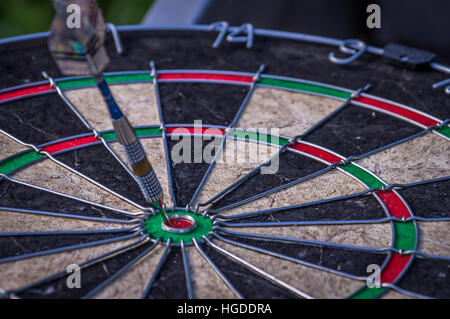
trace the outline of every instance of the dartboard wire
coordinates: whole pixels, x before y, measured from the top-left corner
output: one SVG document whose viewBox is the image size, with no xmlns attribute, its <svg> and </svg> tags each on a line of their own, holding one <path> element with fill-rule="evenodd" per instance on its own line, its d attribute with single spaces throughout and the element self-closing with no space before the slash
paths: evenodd
<svg viewBox="0 0 450 319">
<path fill-rule="evenodd" d="M 248 90 L 248 91 L 234 117 L 230 124 L 226 127 L 225 132 L 220 145 L 216 151 L 214 157 L 211 162 L 207 170 L 203 176 L 189 203 L 188 204 L 187 208 L 191 207 L 194 203 L 200 193 L 210 174 L 213 169 L 218 158 L 222 155 L 226 142 L 227 138 L 230 133 L 231 129 L 235 127 L 238 123 L 242 114 L 251 98 L 256 87 L 256 85 L 259 80 L 261 75 L 265 68 L 265 64 L 262 64 L 252 78 L 252 82 Z"/>
<path fill-rule="evenodd" d="M 122 195 L 110 189 L 106 186 L 98 182 L 86 175 L 58 160 L 53 155 L 37 146 L 32 144 L 26 143 L 17 138 L 10 134 L 0 129 L 0 133 L 1 133 L 18 143 L 33 150 L 39 154 L 45 156 L 53 162 L 72 172 L 93 184 L 101 188 L 116 197 L 120 199 L 137 208 L 142 211 L 152 211 L 153 208 L 149 207 L 145 207 Z M 136 214 L 141 216 L 141 213 Z"/>
<path fill-rule="evenodd" d="M 342 159 L 340 163 L 333 163 L 323 170 L 329 169 L 336 167 L 339 169 L 339 165 L 355 164 L 353 160 L 359 160 L 385 150 L 391 148 L 419 137 L 429 132 L 446 125 L 450 120 L 447 119 L 437 126 L 430 126 L 422 131 L 405 138 L 360 155 L 352 155 Z M 206 201 L 199 204 L 200 207 L 208 205 L 215 201 L 250 178 L 254 176 L 256 172 L 264 166 L 268 165 L 272 160 L 282 152 L 286 150 L 289 145 L 285 144 L 280 149 L 271 159 L 263 163 L 212 197 Z M 236 207 L 272 193 L 277 192 L 291 186 L 295 185 L 297 181 L 301 182 L 302 177 L 300 179 L 270 190 L 265 193 L 256 194 L 252 197 L 214 210 L 214 212 L 220 212 L 220 211 Z M 332 153 L 332 152 L 320 146 L 303 141 L 298 140 L 305 136 L 302 134 L 290 139 L 290 144 L 300 143 L 317 147 Z M 296 152 L 296 150 L 289 149 L 292 151 Z M 334 165 L 334 167 L 329 166 Z M 337 154 L 336 155 L 341 156 Z"/>
<path fill-rule="evenodd" d="M 103 245 L 119 241 L 133 238 L 139 235 L 143 231 L 140 229 L 135 232 L 128 235 L 115 237 L 102 240 L 94 241 L 86 243 L 66 246 L 40 251 L 25 254 L 21 255 L 11 256 L 0 259 L 0 263 L 2 263 L 20 260 L 41 256 L 53 254 L 71 250 L 79 249 L 96 246 Z"/>
<path fill-rule="evenodd" d="M 189 269 L 189 264 L 187 255 L 185 249 L 184 241 L 182 238 L 180 242 L 180 247 L 182 255 L 183 266 L 185 277 L 187 296 L 188 294 L 188 299 L 194 299 L 194 297 L 191 280 L 191 275 Z"/>
<path fill-rule="evenodd" d="M 291 187 L 305 182 L 316 177 L 323 175 L 328 172 L 338 167 L 339 163 L 333 163 L 320 170 L 282 185 L 252 196 L 243 200 L 238 201 L 216 209 L 212 210 L 210 208 L 209 212 L 219 212 L 240 206 L 256 200 L 258 199 Z"/>
<path fill-rule="evenodd" d="M 117 54 L 121 55 L 124 52 L 122 43 L 120 35 L 116 27 L 113 23 L 108 23 L 110 22 L 106 23 L 106 31 L 107 31 L 111 32 L 115 46 Z"/>
<path fill-rule="evenodd" d="M 342 164 L 348 164 L 356 160 L 360 160 L 369 156 L 373 155 L 377 153 L 394 147 L 422 136 L 431 131 L 431 132 L 435 132 L 435 130 L 443 127 L 447 125 L 450 121 L 450 119 L 445 119 L 440 125 L 430 126 L 419 132 L 411 135 L 407 137 L 381 147 L 365 153 L 360 155 L 352 155 L 343 160 Z"/>
<path fill-rule="evenodd" d="M 244 299 L 244 297 L 234 286 L 231 282 L 225 275 L 217 266 L 200 246 L 195 238 L 192 239 L 192 240 L 197 250 L 202 257 L 211 267 L 226 285 L 234 294 L 234 295 L 240 299 Z"/>
<path fill-rule="evenodd" d="M 137 224 L 127 228 L 98 229 L 90 230 L 68 230 L 46 231 L 22 232 L 1 232 L 0 237 L 7 237 L 28 236 L 55 236 L 60 235 L 64 236 L 69 235 L 90 235 L 97 234 L 118 233 L 131 232 L 141 225 Z"/>
<path fill-rule="evenodd" d="M 401 293 L 408 296 L 414 297 L 420 299 L 436 299 L 436 298 L 429 296 L 425 295 L 410 291 L 411 290 L 406 290 L 397 286 L 398 285 L 383 283 L 382 282 L 381 287 L 391 289 Z"/>
<path fill-rule="evenodd" d="M 349 105 L 350 105 L 352 101 L 360 96 L 363 91 L 369 90 L 372 84 L 367 84 L 352 92 L 352 93 L 343 103 L 343 104 L 316 123 L 305 132 L 290 139 L 290 144 L 298 143 L 300 139 L 304 138 L 308 134 L 309 134 L 338 114 Z M 254 176 L 256 172 L 276 158 L 283 152 L 285 151 L 288 145 L 282 146 L 279 152 L 278 152 L 267 161 L 261 164 L 251 171 L 206 201 L 197 205 L 200 207 L 206 206 L 224 195 L 245 181 Z M 296 184 L 302 182 L 304 178 L 299 178 L 299 179 L 263 193 L 258 194 L 248 199 L 246 199 L 251 201 L 278 191 Z M 215 210 L 217 212 L 221 210 L 232 208 L 248 202 L 249 201 L 240 201 Z M 335 168 L 338 164 L 331 163 L 328 167 L 321 171 L 317 172 L 319 174 L 324 173 L 331 169 Z"/>
<path fill-rule="evenodd" d="M 364 86 L 356 90 L 344 101 L 342 105 L 341 105 L 323 118 L 317 122 L 303 133 L 292 138 L 293 142 L 298 142 L 303 139 L 317 129 L 334 117 L 340 113 L 350 105 L 351 105 L 353 100 L 358 98 L 362 93 L 370 89 L 372 85 L 369 83 Z"/>
<path fill-rule="evenodd" d="M 398 282 L 404 275 L 408 271 L 416 256 L 415 252 L 418 245 L 418 228 L 416 220 L 412 221 L 414 236 L 414 240 L 412 254 L 404 255 L 404 249 L 397 250 L 399 256 L 408 256 L 410 257 L 407 262 L 403 267 L 402 271 L 393 279 L 393 283 Z M 389 263 L 392 259 L 395 253 L 396 248 L 393 246 L 397 243 L 396 232 L 396 223 L 393 221 L 390 222 L 391 227 L 392 239 L 391 244 L 389 248 L 391 251 L 388 256 L 385 260 L 381 268 L 381 273 L 382 275 Z M 390 191 L 397 197 L 404 206 L 408 215 L 415 218 L 413 211 L 396 189 L 393 187 Z M 382 178 L 356 163 L 351 162 L 351 166 L 352 165 L 370 174 L 378 180 L 381 184 L 384 189 L 388 184 Z M 380 197 L 380 193 L 374 192 L 373 195 L 382 207 L 388 217 L 392 215 L 391 211 L 388 207 L 386 202 Z M 364 286 L 357 291 L 349 297 L 355 296 L 360 292 L 367 288 Z M 379 297 L 387 291 L 383 291 L 378 294 Z M 337 168 L 347 174 L 350 174 L 346 171 L 339 168 Z M 366 184 L 362 180 L 358 179 L 361 183 Z M 405 221 L 400 222 L 405 225 L 407 225 Z"/>
<path fill-rule="evenodd" d="M 142 238 L 138 240 L 126 245 L 97 256 L 87 260 L 79 264 L 80 270 L 82 270 L 88 267 L 101 262 L 105 260 L 116 256 L 122 253 L 129 251 L 142 245 L 148 240 L 148 236 L 142 236 Z M 65 276 L 67 275 L 67 270 L 65 269 L 44 278 L 38 280 L 22 287 L 8 291 L 8 293 L 16 294 L 35 287 L 40 285 Z"/>
<path fill-rule="evenodd" d="M 110 146 L 102 136 L 87 120 L 70 100 L 69 100 L 61 89 L 56 81 L 44 71 L 42 74 L 49 82 L 50 86 L 55 89 L 58 95 L 63 101 L 70 109 L 80 120 L 85 126 L 89 130 L 93 133 L 95 138 L 101 141 L 105 147 L 110 153 L 113 157 L 125 170 L 135 181 L 138 185 L 139 182 L 136 176 L 130 169 L 128 166 L 118 155 Z"/>
<path fill-rule="evenodd" d="M 247 233 L 232 231 L 228 229 L 223 228 L 219 226 L 214 227 L 214 231 L 219 231 L 232 236 L 254 239 L 262 240 L 270 242 L 276 241 L 297 243 L 304 244 L 312 246 L 322 246 L 334 248 L 339 248 L 351 250 L 355 251 L 366 252 L 381 253 L 389 251 L 390 247 L 381 248 L 377 248 L 358 246 L 351 246 L 351 245 L 320 241 L 314 240 L 310 240 L 298 238 L 286 237 L 271 235 L 252 233 Z"/>
<path fill-rule="evenodd" d="M 152 253 L 153 249 L 159 245 L 160 239 L 159 239 L 152 243 L 152 245 L 139 255 L 124 266 L 121 268 L 107 279 L 83 296 L 82 299 L 86 299 L 92 296 L 101 290 L 106 286 L 122 275 L 125 272 L 129 269 L 135 266 L 139 263 L 143 261 L 148 255 Z"/>
<path fill-rule="evenodd" d="M 109 218 L 95 217 L 79 215 L 45 211 L 39 210 L 35 210 L 20 208 L 8 207 L 4 206 L 0 206 L 0 210 L 12 212 L 22 213 L 34 215 L 51 216 L 51 217 L 62 218 L 75 219 L 96 222 L 108 223 L 121 224 L 132 224 L 136 222 L 140 222 L 142 219 L 136 219 L 126 220 Z"/>
<path fill-rule="evenodd" d="M 221 247 L 217 245 L 210 241 L 207 237 L 203 235 L 202 237 L 208 245 L 221 254 L 229 257 L 242 265 L 272 282 L 296 295 L 306 299 L 314 299 L 313 297 L 306 293 L 296 288 L 281 280 L 269 273 L 259 268 L 253 264 Z"/>
<path fill-rule="evenodd" d="M 387 186 L 386 188 L 388 188 Z"/>
<path fill-rule="evenodd" d="M 405 222 L 416 221 L 433 222 L 450 221 L 450 217 L 434 218 L 429 218 L 419 217 L 415 216 L 407 218 L 400 218 L 392 216 L 388 217 L 369 219 L 336 219 L 322 220 L 300 221 L 290 221 L 268 222 L 242 222 L 240 223 L 236 222 L 232 223 L 220 221 L 218 219 L 217 224 L 226 227 L 274 227 L 297 226 L 331 225 L 344 225 L 367 224 L 379 224 L 391 222 L 393 221 L 398 222 Z"/>
<path fill-rule="evenodd" d="M 403 256 L 404 249 L 397 249 L 393 246 L 398 242 L 396 235 L 397 230 L 395 221 L 390 222 L 391 228 L 392 238 L 388 256 L 381 267 L 381 275 L 382 275 L 390 262 L 395 257 L 394 253 L 398 252 L 397 256 Z M 393 283 L 398 282 L 405 274 L 409 269 L 414 260 L 416 247 L 418 246 L 418 229 L 416 221 L 412 221 L 414 237 L 413 249 L 411 254 L 405 255 L 410 257 L 399 273 L 396 276 L 393 280 Z M 393 187 L 390 191 L 397 197 L 404 206 L 409 216 L 414 217 L 412 210 L 400 194 Z M 373 192 L 373 195 L 379 203 L 387 216 L 391 216 L 392 214 L 391 210 L 380 196 L 379 193 Z M 356 163 L 352 163 L 352 165 L 370 174 L 379 181 L 384 189 L 388 184 L 383 179 Z M 367 286 L 363 286 L 358 290 L 348 297 L 351 298 L 358 295 L 358 293 L 364 292 Z M 386 293 L 388 290 L 383 290 L 374 296 L 380 296 Z M 340 170 L 347 174 L 351 175 L 350 173 L 341 169 Z M 362 179 L 358 179 L 361 183 L 366 184 Z M 405 221 L 401 222 L 406 225 Z"/>
<path fill-rule="evenodd" d="M 414 257 L 414 254 L 412 254 L 403 270 L 394 280 L 398 281 L 408 269 L 412 262 Z M 396 191 L 395 189 L 391 192 L 394 192 L 396 196 L 400 199 L 405 206 L 408 211 L 409 215 L 413 216 L 411 209 L 409 208 L 402 198 Z M 378 200 L 389 217 L 390 213 L 386 206 L 383 202 L 379 197 L 380 196 L 376 195 L 377 200 Z M 393 247 L 395 240 L 396 242 L 394 228 L 395 230 L 394 222 L 390 222 L 391 225 L 393 238 L 391 248 L 395 248 Z M 417 234 L 417 226 L 415 221 L 413 221 L 414 230 L 415 234 Z M 376 177 L 382 185 L 388 185 L 378 177 Z M 387 265 L 387 262 L 391 259 L 390 255 L 385 261 L 383 268 Z M 352 163 L 352 165 L 356 166 L 365 171 L 369 172 L 365 169 L 361 167 L 357 164 Z M 416 235 L 415 240 L 414 247 L 417 247 L 417 235 Z M 337 162 L 334 164 L 338 164 L 341 162 Z M 358 291 L 358 292 L 362 290 L 364 287 Z M 336 154 L 334 155 L 338 156 L 340 155 Z M 401 255 L 402 251 L 400 251 Z"/>
<path fill-rule="evenodd" d="M 252 236 L 252 233 L 247 233 L 233 232 L 219 226 L 231 228 L 229 224 L 216 224 L 216 229 L 232 235 L 236 235 L 239 237 L 258 238 L 263 239 L 268 241 L 272 240 L 289 241 L 302 243 L 315 246 L 323 246 L 336 247 L 365 252 L 373 252 L 377 253 L 384 252 L 388 252 L 397 253 L 403 255 L 417 255 L 426 258 L 442 260 L 450 260 L 450 256 L 444 256 L 425 253 L 416 249 L 408 250 L 397 249 L 392 246 L 380 248 L 371 248 L 365 247 L 344 245 L 311 240 L 305 240 L 294 238 L 265 235 L 261 237 Z M 273 227 L 296 226 L 299 224 L 288 224 L 290 225 L 282 224 L 278 225 L 275 223 L 272 225 L 260 225 L 242 224 L 238 226 L 232 226 L 235 227 L 254 227 L 258 228 L 265 227 Z M 398 220 L 391 220 L 389 221 L 405 222 L 417 220 L 417 219 L 404 220 L 400 219 Z M 336 223 L 339 225 L 344 225 L 346 224 Z M 327 224 L 316 224 L 322 226 Z M 213 233 L 215 236 L 217 233 Z"/>
<path fill-rule="evenodd" d="M 135 213 L 122 210 L 112 207 L 77 197 L 50 189 L 18 180 L 0 172 L 0 180 L 3 178 L 9 181 L 14 183 L 32 188 L 46 192 L 63 197 L 94 206 L 112 211 L 128 217 L 134 217 L 142 215 L 141 213 Z M 74 218 L 86 219 L 87 217 L 80 215 L 72 215 L 68 214 L 56 213 L 67 217 Z M 140 220 L 140 218 L 131 220 L 133 221 Z M 125 223 L 132 222 L 130 221 L 122 221 Z M 35 211 L 33 210 L 26 210 L 29 211 Z M 48 213 L 43 211 L 41 212 Z"/>
<path fill-rule="evenodd" d="M 352 104 L 382 112 L 409 122 L 417 126 L 424 128 L 428 126 L 432 123 L 438 124 L 442 121 L 435 117 L 405 105 L 363 93 L 362 92 L 361 97 L 363 101 L 359 99 L 352 101 Z M 261 81 L 259 81 L 258 86 L 265 87 L 274 87 L 279 89 L 297 92 L 303 92 L 321 96 L 331 97 L 340 100 L 345 100 L 344 96 L 348 96 L 351 91 L 347 89 L 336 86 L 318 82 L 273 75 L 263 75 Z M 33 82 L 35 83 L 15 86 L 6 89 L 0 90 L 0 103 L 37 95 L 54 92 L 50 86 L 43 87 L 42 82 Z M 234 81 L 229 79 L 225 80 L 213 79 L 215 80 L 208 79 L 208 82 L 247 85 L 251 80 L 250 76 L 246 73 L 240 72 L 226 71 L 196 70 L 163 70 L 158 73 L 162 76 L 179 73 L 187 73 L 191 74 L 200 73 L 205 73 L 213 76 L 222 74 L 229 75 L 235 75 L 250 78 L 250 81 L 241 79 Z M 288 86 L 270 82 L 281 81 L 310 85 L 320 88 L 340 91 L 341 95 L 321 93 L 316 90 L 310 90 L 302 88 L 292 88 Z M 107 76 L 119 76 L 140 77 L 148 71 L 120 71 L 107 73 Z M 145 82 L 151 81 L 150 77 L 146 79 L 139 78 L 115 81 L 118 83 Z M 175 78 L 176 82 L 204 82 L 207 80 L 197 79 L 183 78 Z M 67 77 L 56 80 L 61 81 L 85 80 L 89 77 L 77 76 L 79 77 Z M 390 108 L 399 109 L 403 111 L 410 112 L 422 118 L 418 120 Z M 441 132 L 434 130 L 432 132 L 450 141 L 450 138 Z M 17 94 L 11 97 L 2 98 L 2 94 L 8 95 L 8 92 L 16 92 Z M 173 82 L 175 79 L 162 79 L 161 82 Z M 91 86 L 90 83 L 84 83 L 83 87 Z M 384 106 L 374 104 L 387 104 Z M 74 88 L 79 87 L 79 85 L 75 85 Z"/>
<path fill-rule="evenodd" d="M 155 283 L 160 273 L 160 272 L 166 261 L 169 253 L 172 248 L 172 240 L 169 236 L 169 238 L 167 241 L 166 246 L 159 261 L 157 266 L 153 272 L 153 273 L 140 299 L 144 299 L 148 298 L 154 283 Z"/>
<path fill-rule="evenodd" d="M 203 207 L 208 205 L 212 203 L 223 196 L 227 193 L 240 185 L 256 174 L 257 172 L 261 170 L 261 168 L 267 166 L 271 163 L 273 159 L 277 158 L 288 146 L 288 144 L 284 144 L 276 153 L 276 154 L 253 169 L 242 177 L 237 180 L 209 199 L 204 202 L 198 204 L 198 207 Z"/>
<path fill-rule="evenodd" d="M 277 258 L 282 259 L 321 271 L 331 273 L 346 278 L 354 280 L 366 282 L 368 277 L 354 275 L 344 272 L 311 263 L 304 260 L 295 258 L 249 245 L 225 239 L 218 234 L 217 232 L 213 231 L 212 235 L 223 242 L 249 250 L 264 254 Z M 360 247 L 329 243 L 325 242 L 311 241 L 293 238 L 281 237 L 266 235 L 238 233 L 228 231 L 217 226 L 217 229 L 229 234 L 237 234 L 241 237 L 256 238 L 265 240 L 270 242 L 277 241 L 292 242 L 312 244 L 312 243 L 317 246 L 323 246 L 343 248 L 359 251 L 380 253 L 381 252 L 389 251 L 389 248 L 385 249 L 379 249 Z M 390 257 L 390 252 L 380 268 L 380 272 L 384 270 Z"/>
<path fill-rule="evenodd" d="M 288 256 L 247 244 L 224 238 L 217 233 L 213 231 L 213 236 L 219 240 L 226 243 L 239 247 L 252 251 L 267 255 L 280 259 L 289 261 L 318 270 L 323 271 L 341 276 L 347 278 L 360 281 L 366 281 L 368 277 L 362 276 L 358 276 L 354 275 L 341 271 L 336 270 L 328 267 L 318 265 L 299 259 Z"/>
<path fill-rule="evenodd" d="M 160 96 L 158 80 L 158 75 L 155 63 L 154 61 L 150 61 L 151 76 L 153 81 L 154 90 L 157 107 L 161 128 L 162 133 L 162 137 L 164 148 L 165 160 L 166 162 L 167 176 L 169 187 L 170 196 L 173 207 L 177 206 L 177 202 L 174 193 L 173 181 L 172 176 L 173 178 L 172 168 L 170 162 L 170 157 L 167 140 L 166 131 L 166 125 L 164 119 L 161 100 Z"/>
<path fill-rule="evenodd" d="M 402 184 L 394 183 L 396 184 L 390 184 L 382 188 L 374 187 L 367 188 L 366 190 L 352 194 L 318 200 L 295 205 L 285 206 L 255 211 L 233 215 L 216 214 L 210 217 L 213 221 L 217 219 L 220 220 L 231 220 L 267 214 L 272 214 L 286 210 L 306 207 L 314 205 L 336 201 L 340 200 L 349 199 L 369 194 L 375 195 L 374 194 L 379 191 L 388 191 L 394 189 L 403 189 L 428 183 L 443 181 L 450 179 L 450 176 L 445 176 L 422 181 Z M 396 217 L 392 217 L 392 221 L 410 221 L 414 220 L 427 222 L 442 221 L 447 221 L 450 217 L 431 218 L 416 216 L 412 216 L 405 219 L 401 219 Z"/>
</svg>

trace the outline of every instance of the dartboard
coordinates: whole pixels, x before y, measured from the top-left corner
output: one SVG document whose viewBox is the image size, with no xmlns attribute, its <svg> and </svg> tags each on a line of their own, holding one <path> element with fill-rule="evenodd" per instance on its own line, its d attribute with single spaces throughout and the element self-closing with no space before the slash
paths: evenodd
<svg viewBox="0 0 450 319">
<path fill-rule="evenodd" d="M 168 28 L 108 25 L 105 45 L 111 61 L 104 74 L 115 98 L 137 134 L 162 186 L 168 215 L 180 219 L 170 227 L 144 199 L 119 144 L 105 105 L 91 76 L 63 77 L 47 49 L 48 33 L 0 40 L 0 285 L 3 297 L 32 298 L 437 298 L 450 298 L 449 168 L 450 130 L 448 123 L 450 108 L 446 76 L 450 71 L 434 54 L 391 43 L 383 48 L 372 47 L 359 40 L 339 40 L 303 34 L 257 29 L 248 24 L 236 28 L 222 22 L 211 25 Z"/>
</svg>

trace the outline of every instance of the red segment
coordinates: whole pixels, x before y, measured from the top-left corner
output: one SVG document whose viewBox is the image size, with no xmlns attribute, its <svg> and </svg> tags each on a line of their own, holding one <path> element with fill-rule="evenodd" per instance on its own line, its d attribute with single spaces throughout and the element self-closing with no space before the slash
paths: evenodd
<svg viewBox="0 0 450 319">
<path fill-rule="evenodd" d="M 0 102 L 7 100 L 16 98 L 24 96 L 36 94 L 52 90 L 51 86 L 48 84 L 41 84 L 43 85 L 39 85 L 28 87 L 15 89 L 1 93 L 0 94 Z"/>
<path fill-rule="evenodd" d="M 93 135 L 91 136 L 81 137 L 72 139 L 54 144 L 49 145 L 43 148 L 42 150 L 51 154 L 65 150 L 79 146 L 87 144 L 95 143 L 101 141 L 97 139 Z"/>
<path fill-rule="evenodd" d="M 333 163 L 340 162 L 343 160 L 341 158 L 333 154 L 316 147 L 311 146 L 311 145 L 300 143 L 296 143 L 293 145 L 288 147 L 311 155 L 321 159 L 329 163 Z"/>
<path fill-rule="evenodd" d="M 169 220 L 167 223 L 167 225 L 173 228 L 182 229 L 192 226 L 192 223 L 188 220 L 184 218 L 169 218 Z"/>
<path fill-rule="evenodd" d="M 406 218 L 411 217 L 410 213 L 408 209 L 404 203 L 397 194 L 396 194 L 392 191 L 380 191 L 376 193 L 379 197 L 386 205 L 391 215 L 398 218 L 402 218 L 402 217 Z"/>
<path fill-rule="evenodd" d="M 158 79 L 161 80 L 203 80 L 220 81 L 233 82 L 252 83 L 254 78 L 250 76 L 232 75 L 223 74 L 203 73 L 163 73 L 158 75 Z"/>
<path fill-rule="evenodd" d="M 394 105 L 375 99 L 362 96 L 359 96 L 355 101 L 376 107 L 396 114 L 421 124 L 427 127 L 434 126 L 440 123 L 428 117 L 413 111 Z"/>
<path fill-rule="evenodd" d="M 393 283 L 406 267 L 411 257 L 411 255 L 401 255 L 397 253 L 393 253 L 395 254 L 392 254 L 390 259 L 381 274 L 381 278 L 380 278 L 382 283 Z"/>
<path fill-rule="evenodd" d="M 223 135 L 225 134 L 225 130 L 223 129 L 211 127 L 206 127 L 202 126 L 200 129 L 200 127 L 194 128 L 196 127 L 168 127 L 166 131 L 167 134 L 174 134 L 176 135 L 189 134 L 216 135 Z"/>
</svg>

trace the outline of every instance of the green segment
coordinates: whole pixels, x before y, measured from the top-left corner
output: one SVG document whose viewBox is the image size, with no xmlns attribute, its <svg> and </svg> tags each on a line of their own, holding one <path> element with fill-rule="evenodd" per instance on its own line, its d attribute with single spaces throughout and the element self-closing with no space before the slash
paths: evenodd
<svg viewBox="0 0 450 319">
<path fill-rule="evenodd" d="M 415 226 L 413 222 L 393 222 L 394 227 L 395 235 L 394 247 L 400 250 L 401 249 L 405 251 L 410 250 L 414 250 L 416 246 L 416 230 Z"/>
<path fill-rule="evenodd" d="M 122 83 L 133 82 L 149 82 L 153 81 L 153 77 L 149 74 L 143 73 L 135 73 L 133 74 L 129 74 L 111 75 L 105 76 L 106 82 L 110 84 Z M 63 79 L 57 81 L 58 86 L 62 89 L 72 89 L 79 88 L 96 85 L 94 79 L 90 77 L 84 77 L 86 78 L 72 79 L 66 79 L 68 80 Z"/>
<path fill-rule="evenodd" d="M 192 242 L 192 237 L 200 241 L 203 235 L 207 236 L 212 229 L 212 223 L 211 219 L 190 212 L 182 211 L 175 211 L 173 212 L 168 212 L 169 216 L 173 214 L 183 214 L 191 216 L 195 219 L 196 223 L 196 228 L 190 232 L 182 234 L 168 232 L 162 229 L 161 224 L 163 221 L 163 217 L 161 213 L 157 213 L 157 214 L 148 218 L 145 222 L 145 228 L 152 238 L 156 239 L 161 238 L 162 242 L 166 242 L 170 237 L 174 243 L 180 243 L 182 239 L 186 243 Z"/>
<path fill-rule="evenodd" d="M 0 162 L 0 173 L 7 174 L 16 170 L 17 169 L 43 157 L 45 156 L 41 155 L 33 150 L 29 150 L 31 151 L 22 152 L 14 155 L 5 159 Z"/>
<path fill-rule="evenodd" d="M 365 287 L 361 289 L 354 294 L 349 298 L 354 299 L 373 299 L 377 297 L 386 291 L 386 288 L 368 288 L 366 285 Z"/>
<path fill-rule="evenodd" d="M 368 172 L 361 168 L 355 165 L 351 164 L 346 164 L 348 165 L 340 165 L 339 167 L 358 178 L 359 179 L 363 182 L 369 187 L 381 188 L 386 185 L 383 183 L 374 176 Z"/>
<path fill-rule="evenodd" d="M 304 91 L 314 93 L 326 95 L 344 99 L 350 99 L 351 93 L 341 90 L 308 83 L 301 82 L 288 80 L 265 77 L 261 77 L 257 84 L 260 84 L 272 86 Z"/>
<path fill-rule="evenodd" d="M 262 142 L 281 146 L 289 142 L 288 139 L 281 137 L 276 136 L 262 133 L 243 130 L 233 130 L 230 132 L 230 136 L 247 140 Z"/>
<path fill-rule="evenodd" d="M 135 132 L 137 136 L 157 136 L 162 134 L 161 129 L 158 127 L 149 127 L 145 128 L 135 128 Z M 117 139 L 116 133 L 113 131 L 109 131 L 101 133 L 101 135 L 104 139 L 108 141 Z"/>
<path fill-rule="evenodd" d="M 449 126 L 445 126 L 443 127 L 436 130 L 436 131 L 444 135 L 449 138 L 450 138 L 450 128 Z"/>
<path fill-rule="evenodd" d="M 80 88 L 88 86 L 93 86 L 95 85 L 95 81 L 91 78 L 82 78 L 78 79 L 73 79 L 61 80 L 57 81 L 57 85 L 63 90 L 65 89 L 69 89 Z"/>
</svg>

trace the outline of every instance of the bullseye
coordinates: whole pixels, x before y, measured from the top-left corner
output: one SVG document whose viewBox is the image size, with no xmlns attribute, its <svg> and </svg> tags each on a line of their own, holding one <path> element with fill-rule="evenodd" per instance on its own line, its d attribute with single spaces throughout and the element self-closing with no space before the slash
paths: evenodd
<svg viewBox="0 0 450 319">
<path fill-rule="evenodd" d="M 171 227 L 175 228 L 182 229 L 192 226 L 192 223 L 189 221 L 183 218 L 171 218 L 167 223 L 168 226 Z"/>
<path fill-rule="evenodd" d="M 196 222 L 194 218 L 192 216 L 184 214 L 173 214 L 168 216 L 168 220 L 163 220 L 161 224 L 161 227 L 166 231 L 174 233 L 187 233 L 195 229 L 196 227 Z"/>
</svg>

